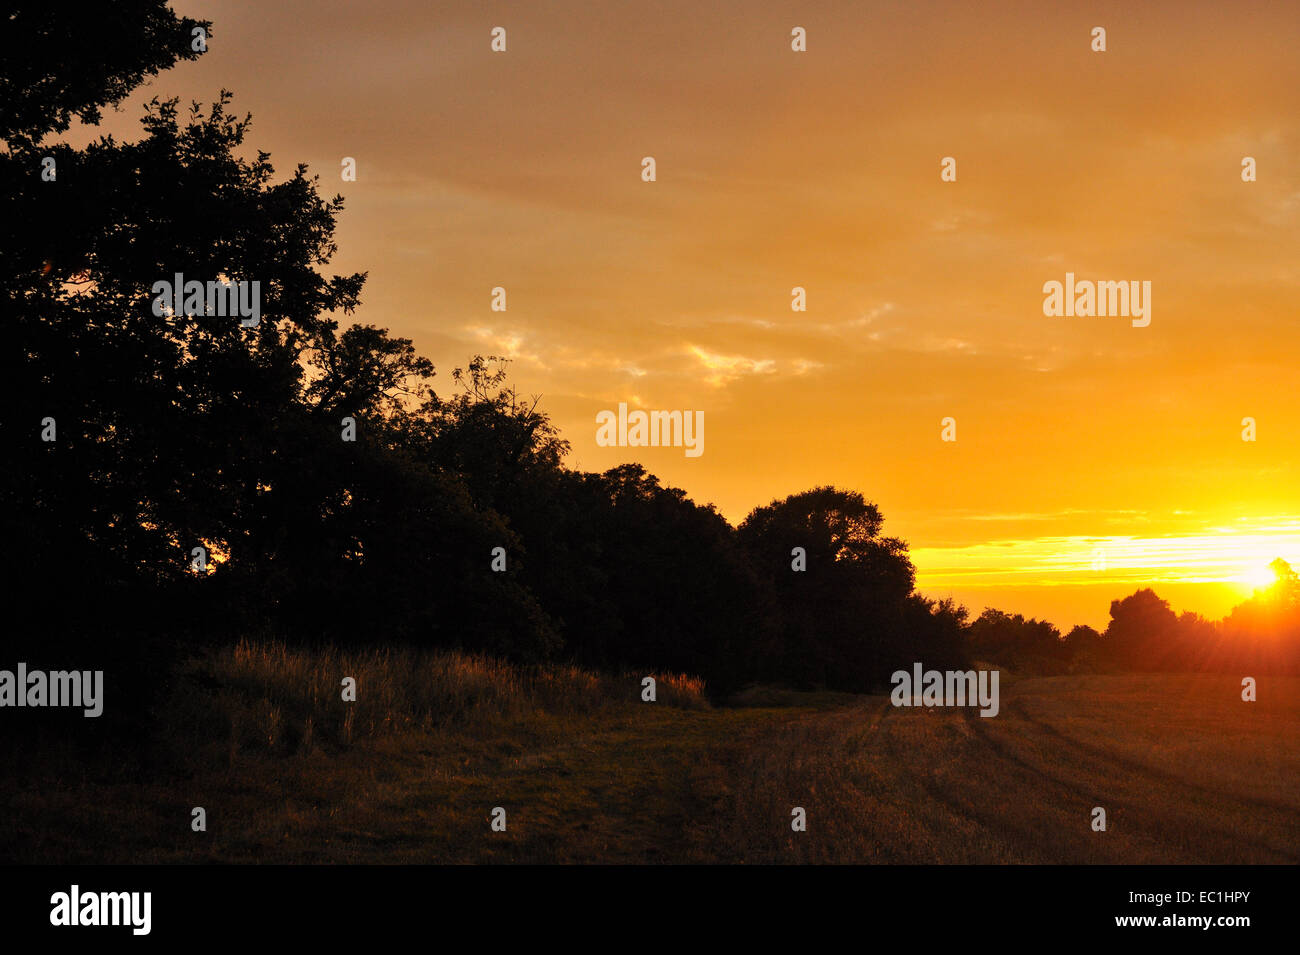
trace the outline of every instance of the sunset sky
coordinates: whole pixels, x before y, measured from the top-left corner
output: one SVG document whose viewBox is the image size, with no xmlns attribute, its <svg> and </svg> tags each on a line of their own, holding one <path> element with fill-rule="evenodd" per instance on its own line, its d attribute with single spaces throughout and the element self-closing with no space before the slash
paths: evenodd
<svg viewBox="0 0 1300 955">
<path fill-rule="evenodd" d="M 1071 624 L 1105 625 L 1110 600 L 1150 584 L 1176 607 L 1218 617 L 1248 594 L 1274 556 L 1300 563 L 1300 411 L 1300 9 L 1289 3 L 1095 3 L 1069 12 L 1041 3 L 776 3 L 184 2 L 175 11 L 215 21 L 209 53 L 138 88 L 102 128 L 135 138 L 142 102 L 155 94 L 210 102 L 224 86 L 254 119 L 249 139 L 287 176 L 300 160 L 321 175 L 321 192 L 346 196 L 333 270 L 370 272 L 358 321 L 392 328 L 437 363 L 441 388 L 474 352 L 510 355 L 519 390 L 538 395 L 572 446 L 571 466 L 597 471 L 634 459 L 738 523 L 752 507 L 822 483 L 860 490 L 883 509 L 887 532 L 908 540 L 923 592 Z M 595 416 L 616 406 L 704 411 L 704 455 L 689 459 L 680 448 L 598 448 Z M 1151 320 L 1043 316 L 1043 284 L 1071 271 L 1081 279 L 1151 281 Z M 341 158 L 356 157 L 358 182 L 340 181 Z M 939 181 L 943 156 L 957 158 L 957 182 Z M 492 27 L 507 28 L 507 53 L 490 51 Z M 492 287 L 507 288 L 508 311 L 490 310 Z M 641 157 L 656 157 L 657 182 L 641 181 Z M 1258 182 L 1241 181 L 1242 157 L 1256 157 Z M 1107 52 L 1090 50 L 1092 27 L 1107 28 Z M 791 311 L 792 287 L 807 288 L 808 311 Z M 807 53 L 790 50 L 794 26 L 807 28 Z M 956 418 L 957 442 L 940 441 L 940 421 Z M 1245 416 L 1257 419 L 1258 441 L 1241 440 Z"/>
</svg>

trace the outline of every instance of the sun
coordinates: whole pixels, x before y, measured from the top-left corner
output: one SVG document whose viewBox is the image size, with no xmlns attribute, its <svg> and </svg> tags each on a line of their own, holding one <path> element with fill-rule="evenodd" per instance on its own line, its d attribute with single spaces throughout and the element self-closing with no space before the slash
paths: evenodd
<svg viewBox="0 0 1300 955">
<path fill-rule="evenodd" d="M 1262 564 L 1245 568 L 1238 578 L 1241 583 L 1252 589 L 1266 589 L 1277 583 L 1278 577 L 1272 568 L 1266 564 Z"/>
</svg>

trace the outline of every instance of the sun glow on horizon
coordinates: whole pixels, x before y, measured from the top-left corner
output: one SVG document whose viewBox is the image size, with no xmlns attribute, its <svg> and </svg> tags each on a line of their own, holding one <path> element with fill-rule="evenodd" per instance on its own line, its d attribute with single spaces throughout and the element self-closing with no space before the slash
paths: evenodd
<svg viewBox="0 0 1300 955">
<path fill-rule="evenodd" d="M 1240 582 L 1248 586 L 1252 591 L 1272 587 L 1277 583 L 1278 577 L 1268 563 L 1264 563 L 1260 566 L 1248 568 L 1241 575 Z"/>
<path fill-rule="evenodd" d="M 1179 610 L 1192 610 L 1216 617 L 1227 611 L 1224 601 L 1241 602 L 1278 582 L 1271 562 L 1279 557 L 1289 562 L 1300 550 L 1300 523 L 1272 518 L 1230 526 L 1207 527 L 1199 533 L 1162 536 L 1048 536 L 1025 539 L 996 539 L 976 544 L 913 548 L 911 555 L 917 570 L 917 589 L 930 593 L 962 595 L 973 602 L 999 606 L 1004 595 L 1066 588 L 1091 593 L 1098 620 L 1109 602 L 1150 586 L 1165 598 L 1175 591 L 1181 595 Z M 1187 601 L 1187 596 L 1203 593 L 1206 601 Z"/>
</svg>

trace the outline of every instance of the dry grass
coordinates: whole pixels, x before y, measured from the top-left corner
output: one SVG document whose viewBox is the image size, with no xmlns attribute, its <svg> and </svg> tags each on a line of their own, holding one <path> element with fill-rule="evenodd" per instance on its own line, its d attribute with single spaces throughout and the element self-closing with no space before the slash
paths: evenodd
<svg viewBox="0 0 1300 955">
<path fill-rule="evenodd" d="M 313 650 L 291 649 L 282 644 L 241 642 L 184 666 L 173 696 L 165 702 L 159 715 L 173 728 L 168 737 L 179 745 L 178 753 L 193 751 L 193 740 L 221 741 L 230 762 L 245 753 L 306 754 L 315 750 L 338 751 L 365 739 L 450 730 L 466 731 L 554 715 L 587 714 L 640 700 L 642 674 L 608 675 L 564 665 L 515 666 L 486 656 L 408 649 L 346 652 L 331 648 Z M 703 680 L 680 674 L 655 674 L 658 705 L 686 709 L 707 708 Z M 343 678 L 355 679 L 356 702 L 343 701 Z"/>
<path fill-rule="evenodd" d="M 658 704 L 640 702 L 640 675 L 604 676 L 564 667 L 516 668 L 482 658 L 402 651 L 355 654 L 244 644 L 189 664 L 157 719 L 172 756 L 143 771 L 100 774 L 42 755 L 8 776 L 0 793 L 0 860 L 58 862 L 492 863 L 496 862 L 1259 863 L 1300 861 L 1300 680 L 1261 680 L 1260 703 L 1241 703 L 1235 681 L 1211 677 L 1132 676 L 1005 680 L 999 717 L 986 720 L 966 711 L 893 709 L 883 697 L 746 692 L 743 706 L 709 708 L 696 681 L 660 678 Z M 192 806 L 207 809 L 208 831 L 194 834 L 188 824 Z M 508 831 L 491 832 L 488 816 L 496 805 L 507 809 Z M 1108 832 L 1090 831 L 1090 809 L 1107 808 Z M 358 702 L 341 702 L 342 676 L 357 678 Z M 793 806 L 807 809 L 808 831 L 790 830 Z"/>
<path fill-rule="evenodd" d="M 1003 684 L 1001 715 L 985 720 L 969 710 L 895 709 L 885 697 L 864 698 L 856 706 L 798 716 L 752 747 L 732 750 L 727 763 L 716 770 L 715 786 L 722 791 L 707 839 L 723 861 L 773 862 L 1217 864 L 1300 863 L 1300 679 L 1262 679 L 1268 690 L 1257 703 L 1243 703 L 1236 678 L 1161 675 L 1024 678 Z M 791 832 L 790 811 L 796 805 L 808 811 L 808 831 Z M 1107 832 L 1091 831 L 1091 810 L 1098 805 L 1107 811 Z"/>
</svg>

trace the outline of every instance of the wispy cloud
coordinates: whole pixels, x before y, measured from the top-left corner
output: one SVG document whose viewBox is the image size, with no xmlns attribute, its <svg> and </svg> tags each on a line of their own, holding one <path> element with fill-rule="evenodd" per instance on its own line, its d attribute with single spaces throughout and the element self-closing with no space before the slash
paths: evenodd
<svg viewBox="0 0 1300 955">
<path fill-rule="evenodd" d="M 709 351 L 699 346 L 687 344 L 686 348 L 708 372 L 705 381 L 717 388 L 746 375 L 764 375 L 776 373 L 776 361 L 771 359 L 755 359 L 740 355 L 726 355 Z"/>
</svg>

